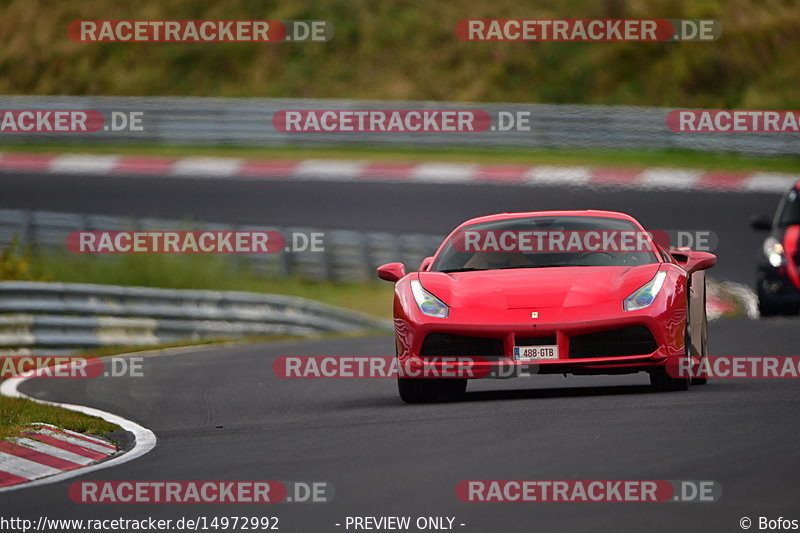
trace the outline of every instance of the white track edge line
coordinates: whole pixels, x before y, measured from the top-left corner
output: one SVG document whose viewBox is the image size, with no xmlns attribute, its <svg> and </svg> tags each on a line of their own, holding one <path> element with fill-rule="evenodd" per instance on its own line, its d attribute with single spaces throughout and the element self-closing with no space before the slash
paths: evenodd
<svg viewBox="0 0 800 533">
<path fill-rule="evenodd" d="M 18 390 L 19 386 L 30 378 L 10 378 L 0 383 L 0 395 L 12 398 L 24 398 L 41 404 L 52 405 L 91 416 L 95 416 L 118 426 L 134 435 L 134 445 L 130 450 L 88 466 L 18 484 L 0 488 L 0 493 L 54 483 L 91 472 L 125 463 L 142 456 L 149 452 L 156 446 L 157 438 L 152 431 L 132 421 L 108 412 L 86 406 L 41 400 L 24 394 Z M 114 357 L 141 355 L 142 351 L 125 354 L 119 354 Z"/>
</svg>

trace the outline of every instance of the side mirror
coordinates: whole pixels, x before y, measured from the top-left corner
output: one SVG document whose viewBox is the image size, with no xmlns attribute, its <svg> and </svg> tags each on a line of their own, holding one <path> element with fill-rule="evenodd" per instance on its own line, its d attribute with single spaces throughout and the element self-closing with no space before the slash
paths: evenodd
<svg viewBox="0 0 800 533">
<path fill-rule="evenodd" d="M 429 268 L 433 261 L 433 256 L 429 256 L 429 257 L 424 258 L 420 265 L 419 270 L 420 271 L 425 271 Z"/>
<path fill-rule="evenodd" d="M 394 262 L 383 265 L 377 268 L 377 275 L 380 279 L 392 282 L 396 282 L 397 281 L 406 275 L 404 263 Z"/>
<path fill-rule="evenodd" d="M 761 231 L 768 231 L 772 229 L 772 223 L 770 217 L 763 215 L 755 215 L 750 217 L 750 222 L 751 226 L 754 230 Z"/>
<path fill-rule="evenodd" d="M 700 270 L 704 270 L 713 267 L 717 261 L 716 255 L 707 252 L 693 251 L 688 251 L 684 248 L 671 250 L 670 252 L 683 269 L 689 274 Z"/>
</svg>

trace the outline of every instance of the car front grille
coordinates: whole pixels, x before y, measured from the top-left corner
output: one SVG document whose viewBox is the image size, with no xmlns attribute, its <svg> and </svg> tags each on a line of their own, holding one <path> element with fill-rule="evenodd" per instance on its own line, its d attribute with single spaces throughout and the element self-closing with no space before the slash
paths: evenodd
<svg viewBox="0 0 800 533">
<path fill-rule="evenodd" d="M 644 355 L 649 354 L 656 350 L 658 346 L 649 329 L 644 326 L 639 325 L 623 328 L 570 337 L 569 348 L 569 358 L 589 358 Z"/>
<path fill-rule="evenodd" d="M 469 357 L 504 356 L 503 339 L 497 339 L 436 333 L 432 333 L 425 336 L 420 352 L 420 356 L 425 357 L 460 356 Z"/>
</svg>

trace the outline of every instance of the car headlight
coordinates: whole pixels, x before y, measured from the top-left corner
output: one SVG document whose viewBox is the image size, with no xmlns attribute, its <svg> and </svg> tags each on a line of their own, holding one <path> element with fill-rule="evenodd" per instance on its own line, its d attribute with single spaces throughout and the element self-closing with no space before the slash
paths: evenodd
<svg viewBox="0 0 800 533">
<path fill-rule="evenodd" d="M 449 313 L 449 309 L 447 305 L 423 288 L 421 284 L 418 280 L 411 280 L 411 290 L 417 304 L 421 312 L 425 315 L 442 318 L 447 318 Z"/>
<path fill-rule="evenodd" d="M 653 279 L 630 295 L 624 301 L 624 309 L 628 312 L 645 308 L 652 304 L 664 283 L 667 273 L 663 271 L 658 271 Z"/>
<path fill-rule="evenodd" d="M 763 253 L 771 265 L 776 268 L 784 265 L 785 261 L 784 248 L 781 242 L 774 237 L 769 237 L 764 241 L 763 248 Z"/>
</svg>

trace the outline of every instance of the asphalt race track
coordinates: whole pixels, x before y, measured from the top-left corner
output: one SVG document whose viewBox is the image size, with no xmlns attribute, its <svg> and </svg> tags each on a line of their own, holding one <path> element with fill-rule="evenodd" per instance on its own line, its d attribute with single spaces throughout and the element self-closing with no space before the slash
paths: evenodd
<svg viewBox="0 0 800 533">
<path fill-rule="evenodd" d="M 225 346 L 145 359 L 143 377 L 28 381 L 21 390 L 38 398 L 88 405 L 125 416 L 152 429 L 160 441 L 152 452 L 134 461 L 64 482 L 0 494 L 0 507 L 8 514 L 29 518 L 127 518 L 231 515 L 280 517 L 280 531 L 308 533 L 346 531 L 335 525 L 354 515 L 455 516 L 456 532 L 596 531 L 740 531 L 739 520 L 746 515 L 757 523 L 758 516 L 799 518 L 795 489 L 800 472 L 800 384 L 795 380 L 717 380 L 685 392 L 651 393 L 646 375 L 595 377 L 540 376 L 515 380 L 472 382 L 463 401 L 413 407 L 400 403 L 393 380 L 284 380 L 273 375 L 272 360 L 281 355 L 392 355 L 392 337 L 385 337 Z M 190 213 L 197 219 L 443 233 L 466 217 L 497 211 L 594 207 L 627 211 L 651 228 L 712 230 L 720 237 L 720 265 L 711 272 L 719 278 L 749 282 L 753 275 L 753 257 L 762 238 L 748 229 L 748 214 L 773 211 L 777 195 L 550 189 L 473 185 L 456 189 L 439 185 L 309 182 L 192 180 L 159 181 L 140 178 L 72 178 L 62 183 L 55 175 L 2 176 L 0 206 L 180 217 Z M 329 481 L 337 488 L 334 502 L 325 504 L 278 504 L 273 506 L 93 505 L 71 503 L 66 488 L 75 480 L 215 480 Z M 456 483 L 469 479 L 698 479 L 719 481 L 724 494 L 717 503 L 491 504 L 464 503 L 455 498 Z M 721 320 L 710 325 L 712 355 L 798 355 L 798 318 Z"/>
<path fill-rule="evenodd" d="M 3 494 L 0 504 L 18 516 L 129 518 L 232 514 L 280 516 L 282 531 L 336 531 L 347 515 L 448 515 L 467 525 L 456 530 L 485 532 L 574 531 L 736 531 L 741 516 L 790 516 L 797 508 L 795 488 L 800 460 L 797 408 L 800 390 L 795 380 L 716 381 L 686 392 L 652 393 L 645 374 L 620 377 L 571 377 L 551 376 L 472 383 L 463 402 L 409 407 L 398 400 L 394 382 L 387 380 L 281 380 L 272 374 L 271 362 L 279 355 L 368 355 L 389 353 L 393 340 L 384 337 L 316 342 L 244 345 L 146 359 L 142 378 L 28 382 L 22 389 L 41 398 L 87 404 L 145 423 L 160 438 L 156 449 L 133 462 L 77 478 L 81 480 L 198 480 L 221 479 L 323 480 L 333 482 L 337 497 L 329 504 L 277 504 L 273 506 L 123 505 L 74 504 L 67 499 L 67 482 Z M 724 496 L 717 503 L 495 504 L 462 503 L 455 497 L 455 485 L 464 479 L 712 479 L 721 482 Z M 716 354 L 795 354 L 796 320 L 779 319 L 760 322 L 741 320 L 713 323 L 711 332 Z"/>
</svg>

